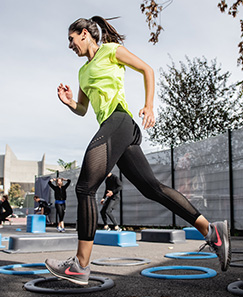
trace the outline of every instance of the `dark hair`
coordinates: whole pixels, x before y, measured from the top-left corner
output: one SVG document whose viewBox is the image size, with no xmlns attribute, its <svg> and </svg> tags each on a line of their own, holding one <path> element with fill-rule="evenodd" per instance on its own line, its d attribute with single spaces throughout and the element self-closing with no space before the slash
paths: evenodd
<svg viewBox="0 0 243 297">
<path fill-rule="evenodd" d="M 4 194 L 3 197 L 7 202 L 8 200 L 8 195 Z"/>
<path fill-rule="evenodd" d="M 124 35 L 120 35 L 115 29 L 112 25 L 111 25 L 103 18 L 99 16 L 93 16 L 92 18 L 88 19 L 81 18 L 77 20 L 69 26 L 69 31 L 74 32 L 78 32 L 78 34 L 82 34 L 81 33 L 84 28 L 88 30 L 88 31 L 95 40 L 97 44 L 98 43 L 100 39 L 99 28 L 98 30 L 97 23 L 101 29 L 102 34 L 101 41 L 104 43 L 108 43 L 113 42 L 117 43 L 122 44 L 125 39 Z"/>
</svg>

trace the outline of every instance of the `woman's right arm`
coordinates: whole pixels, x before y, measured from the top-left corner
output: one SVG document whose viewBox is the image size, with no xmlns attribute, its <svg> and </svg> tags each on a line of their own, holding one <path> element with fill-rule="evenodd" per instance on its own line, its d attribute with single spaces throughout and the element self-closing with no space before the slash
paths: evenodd
<svg viewBox="0 0 243 297">
<path fill-rule="evenodd" d="M 85 115 L 88 109 L 89 101 L 89 100 L 83 91 L 79 88 L 78 98 L 78 102 L 74 101 L 72 92 L 69 86 L 61 84 L 60 84 L 57 89 L 59 99 L 66 105 L 71 109 L 71 111 L 78 115 L 83 116 Z"/>
</svg>

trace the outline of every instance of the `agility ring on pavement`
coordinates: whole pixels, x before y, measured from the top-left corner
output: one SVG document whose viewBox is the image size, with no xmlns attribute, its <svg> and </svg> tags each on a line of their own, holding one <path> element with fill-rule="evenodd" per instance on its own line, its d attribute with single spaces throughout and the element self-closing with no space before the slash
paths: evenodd
<svg viewBox="0 0 243 297">
<path fill-rule="evenodd" d="M 239 259 L 237 260 L 231 260 L 230 266 L 233 267 L 238 267 L 242 268 L 243 266 L 243 264 L 239 264 L 239 263 L 237 265 L 237 262 L 241 262 L 243 261 L 243 259 Z"/>
<path fill-rule="evenodd" d="M 141 258 L 103 258 L 101 259 L 93 260 L 92 263 L 93 264 L 107 266 L 133 266 L 145 264 L 149 264 L 151 261 L 147 259 Z M 133 262 L 110 262 L 112 261 L 135 261 Z"/>
<path fill-rule="evenodd" d="M 26 275 L 41 274 L 45 274 L 50 272 L 46 269 L 42 270 L 32 270 L 20 271 L 10 270 L 12 269 L 26 267 L 46 267 L 44 263 L 33 263 L 31 264 L 16 264 L 12 265 L 0 266 L 0 273 L 4 274 L 15 275 Z"/>
<path fill-rule="evenodd" d="M 229 292 L 238 296 L 243 296 L 243 281 L 235 281 L 237 282 L 230 283 L 227 288 L 227 289 Z"/>
<path fill-rule="evenodd" d="M 168 258 L 183 259 L 204 259 L 217 258 L 217 255 L 213 253 L 201 252 L 179 252 L 175 253 L 169 253 L 164 256 Z"/>
<path fill-rule="evenodd" d="M 65 294 L 69 295 L 74 294 L 88 293 L 100 291 L 112 288 L 114 285 L 114 281 L 108 278 L 94 276 L 90 276 L 89 280 L 92 281 L 97 281 L 102 283 L 103 284 L 94 286 L 86 287 L 80 287 L 64 289 L 54 288 L 47 288 L 39 287 L 36 285 L 47 282 L 60 281 L 59 279 L 55 277 L 45 278 L 41 278 L 30 281 L 25 284 L 24 287 L 26 290 L 34 292 L 48 294 L 46 293 L 53 294 Z"/>
<path fill-rule="evenodd" d="M 192 279 L 200 279 L 209 278 L 213 277 L 217 275 L 217 273 L 215 270 L 203 267 L 195 266 L 162 266 L 160 267 L 154 267 L 146 269 L 141 272 L 142 275 L 145 276 L 153 278 L 166 279 L 181 279 L 185 280 Z M 196 270 L 202 272 L 206 272 L 203 274 L 196 274 L 176 275 L 160 274 L 156 274 L 152 272 L 160 271 L 164 270 Z"/>
</svg>

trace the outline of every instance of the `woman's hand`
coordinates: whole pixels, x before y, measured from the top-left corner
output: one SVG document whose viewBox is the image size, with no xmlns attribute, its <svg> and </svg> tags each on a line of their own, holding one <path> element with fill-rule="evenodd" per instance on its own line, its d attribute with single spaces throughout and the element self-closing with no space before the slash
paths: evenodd
<svg viewBox="0 0 243 297">
<path fill-rule="evenodd" d="M 154 116 L 153 109 L 151 108 L 146 107 L 142 108 L 139 112 L 139 117 L 143 117 L 142 125 L 144 128 L 145 129 L 149 128 L 154 126 L 155 122 L 155 118 Z"/>
<path fill-rule="evenodd" d="M 64 86 L 62 83 L 58 86 L 57 91 L 57 93 L 59 98 L 64 104 L 69 105 L 70 105 L 72 101 L 73 95 L 71 88 L 67 85 Z"/>
<path fill-rule="evenodd" d="M 139 116 L 144 118 L 143 119 L 142 124 L 144 127 L 144 129 L 146 129 L 154 126 L 155 122 L 155 120 L 153 110 L 154 87 L 154 72 L 152 68 L 147 64 L 136 56 L 128 51 L 127 49 L 122 46 L 121 46 L 117 48 L 116 55 L 117 60 L 122 64 L 126 65 L 139 72 L 143 75 L 144 79 L 145 87 L 145 106 L 139 112 Z"/>
<path fill-rule="evenodd" d="M 109 197 L 113 196 L 113 192 L 110 190 L 108 190 L 106 194 L 107 197 Z"/>
</svg>

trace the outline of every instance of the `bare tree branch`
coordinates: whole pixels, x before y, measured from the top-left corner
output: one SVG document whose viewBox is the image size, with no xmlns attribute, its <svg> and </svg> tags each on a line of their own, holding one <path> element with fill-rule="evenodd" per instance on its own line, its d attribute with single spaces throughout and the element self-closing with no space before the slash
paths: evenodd
<svg viewBox="0 0 243 297">
<path fill-rule="evenodd" d="M 143 0 L 143 2 L 140 6 L 141 12 L 145 14 L 149 29 L 151 31 L 150 36 L 149 42 L 152 42 L 154 45 L 159 42 L 159 36 L 163 28 L 159 22 L 159 17 L 161 13 L 166 7 L 172 3 L 172 0 L 165 1 L 163 4 L 159 4 L 154 0 Z M 228 14 L 235 18 L 239 14 L 240 5 L 243 5 L 243 0 L 232 0 L 235 1 L 231 6 L 228 6 L 228 2 L 231 0 L 221 0 L 218 4 L 219 9 L 223 13 L 228 11 Z M 243 19 L 240 20 L 241 40 L 238 45 L 239 51 L 239 57 L 237 60 L 237 65 L 242 67 L 243 71 Z"/>
</svg>

